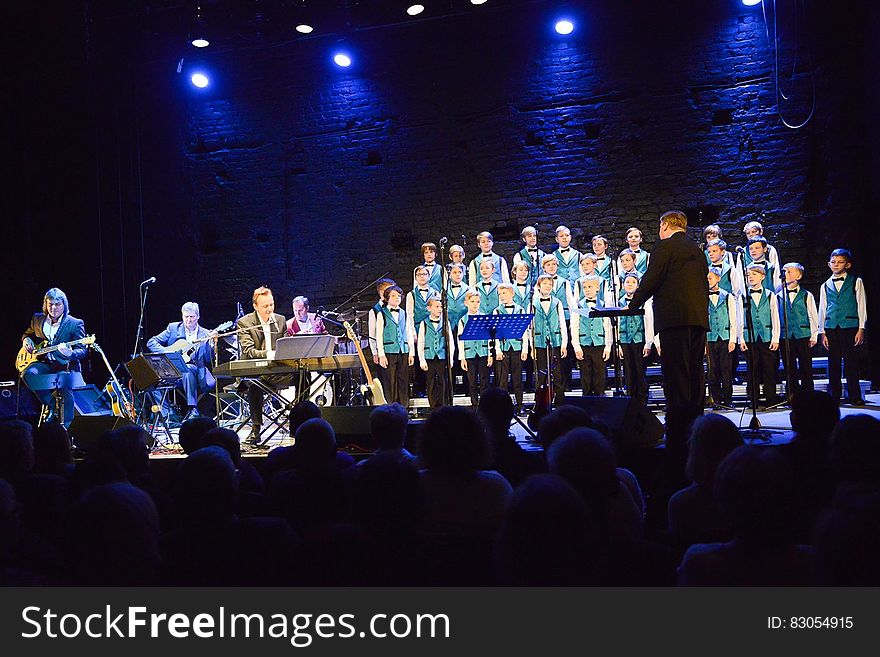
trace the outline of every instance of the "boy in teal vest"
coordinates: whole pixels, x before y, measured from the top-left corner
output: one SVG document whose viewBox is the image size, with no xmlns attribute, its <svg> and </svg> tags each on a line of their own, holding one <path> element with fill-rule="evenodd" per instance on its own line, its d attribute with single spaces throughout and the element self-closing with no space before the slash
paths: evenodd
<svg viewBox="0 0 880 657">
<path fill-rule="evenodd" d="M 606 301 L 601 292 L 604 282 L 603 278 L 591 273 L 580 280 L 583 296 L 578 303 L 577 307 L 580 312 L 573 312 L 571 316 L 571 338 L 575 357 L 578 362 L 583 396 L 603 396 L 606 388 L 606 364 L 611 354 L 612 327 L 610 318 L 590 317 L 579 313 L 606 307 Z"/>
<path fill-rule="evenodd" d="M 578 306 L 585 296 L 584 288 L 584 281 L 594 275 L 599 277 L 599 290 L 597 296 L 606 305 L 613 305 L 612 301 L 606 297 L 610 292 L 610 285 L 606 284 L 606 280 L 599 275 L 597 270 L 598 258 L 594 253 L 582 254 L 580 264 L 581 276 L 574 286 L 573 295 L 574 300 Z"/>
<path fill-rule="evenodd" d="M 650 253 L 641 248 L 642 238 L 642 234 L 641 230 L 635 227 L 630 227 L 626 233 L 626 240 L 628 245 L 628 249 L 624 250 L 624 253 L 628 251 L 633 255 L 635 271 L 641 276 L 646 272 L 650 258 Z M 625 273 L 621 257 L 618 262 L 622 271 L 621 279 Z"/>
<path fill-rule="evenodd" d="M 465 294 L 467 287 L 463 279 L 466 268 L 463 264 L 453 263 L 448 266 L 449 284 L 447 288 L 447 308 L 448 320 L 451 327 L 457 327 L 459 321 L 467 312 L 465 305 Z"/>
<path fill-rule="evenodd" d="M 776 383 L 778 364 L 778 351 L 780 335 L 779 307 L 775 294 L 764 287 L 766 268 L 763 263 L 753 263 L 747 267 L 746 274 L 749 288 L 747 292 L 749 315 L 743 318 L 740 342 L 742 351 L 752 350 L 750 369 L 751 378 L 750 385 L 762 386 L 767 405 L 772 406 L 779 402 L 776 390 Z M 752 332 L 750 337 L 748 329 L 749 316 L 751 320 Z M 760 394 L 760 386 L 755 390 Z"/>
<path fill-rule="evenodd" d="M 763 282 L 764 288 L 775 293 L 781 286 L 781 281 L 780 272 L 778 266 L 769 260 L 769 246 L 765 238 L 760 235 L 749 240 L 747 250 L 742 252 L 739 259 L 745 259 L 746 268 L 752 264 L 760 264 L 765 267 L 765 276 Z M 740 269 L 742 265 L 738 262 L 737 269 Z"/>
<path fill-rule="evenodd" d="M 656 341 L 659 352 L 659 336 L 653 335 L 652 299 L 644 304 L 645 315 L 624 315 L 618 318 L 619 355 L 623 360 L 625 380 L 628 394 L 641 404 L 647 404 L 648 389 L 645 360 L 650 354 L 651 344 Z M 623 280 L 623 293 L 619 300 L 619 306 L 628 307 L 633 294 L 639 288 L 640 276 L 635 272 L 630 272 Z"/>
<path fill-rule="evenodd" d="M 549 254 L 541 261 L 544 274 L 551 276 L 553 285 L 552 295 L 560 301 L 567 327 L 570 321 L 570 309 L 577 304 L 574 298 L 574 286 L 577 281 L 571 282 L 560 272 L 559 258 L 553 254 Z M 560 376 L 555 382 L 567 391 L 573 366 L 572 359 L 572 352 L 568 350 L 567 355 L 562 356 L 558 359 Z M 539 295 L 537 289 L 533 294 L 533 299 Z"/>
<path fill-rule="evenodd" d="M 572 239 L 571 231 L 565 225 L 559 225 L 555 232 L 555 237 L 558 247 L 552 254 L 558 261 L 558 275 L 570 282 L 573 283 L 579 278 L 579 265 L 580 253 L 575 249 L 570 246 Z"/>
<path fill-rule="evenodd" d="M 418 266 L 415 270 L 416 287 L 406 294 L 405 305 L 407 319 L 409 323 L 409 329 L 413 335 L 415 335 L 419 325 L 428 315 L 427 304 L 426 306 L 427 299 L 434 291 L 429 285 L 429 270 L 423 266 Z"/>
<path fill-rule="evenodd" d="M 443 405 L 446 399 L 447 373 L 447 347 L 452 341 L 449 326 L 442 327 L 442 302 L 439 294 L 432 293 L 427 300 L 428 317 L 419 324 L 417 336 L 417 347 L 420 369 L 426 373 L 427 396 L 430 408 L 435 409 Z"/>
<path fill-rule="evenodd" d="M 526 265 L 528 269 L 528 275 L 527 280 L 530 285 L 534 286 L 538 276 L 541 272 L 541 261 L 545 254 L 537 245 L 537 230 L 532 226 L 526 226 L 521 232 L 521 238 L 525 245 L 520 251 L 515 254 L 513 258 L 512 269 L 515 269 L 519 262 Z"/>
<path fill-rule="evenodd" d="M 495 386 L 504 390 L 508 390 L 508 379 L 511 379 L 517 412 L 522 411 L 523 399 L 523 383 L 522 379 L 523 363 L 527 360 L 530 347 L 530 330 L 526 329 L 522 339 L 498 339 L 495 343 Z M 498 286 L 499 304 L 493 313 L 502 315 L 519 314 L 527 314 L 529 311 L 514 302 L 514 285 L 509 283 L 503 283 Z"/>
<path fill-rule="evenodd" d="M 780 270 L 780 260 L 776 248 L 767 241 L 763 234 L 763 227 L 761 223 L 756 221 L 750 221 L 745 224 L 743 230 L 747 243 L 753 239 L 761 237 L 765 240 L 766 248 L 766 258 L 770 265 L 772 265 L 778 273 Z M 746 266 L 752 262 L 750 254 L 747 250 L 744 255 L 746 259 L 745 264 Z"/>
<path fill-rule="evenodd" d="M 593 254 L 596 255 L 597 261 L 596 273 L 604 279 L 610 285 L 612 276 L 611 256 L 607 255 L 608 241 L 603 235 L 597 235 L 592 238 L 591 244 Z"/>
<path fill-rule="evenodd" d="M 462 266 L 463 270 L 462 280 L 466 285 L 468 281 L 468 269 L 465 260 L 465 252 L 462 246 L 455 244 L 450 247 L 449 252 L 450 265 L 458 264 Z M 447 270 L 449 266 L 447 265 Z"/>
<path fill-rule="evenodd" d="M 480 314 L 492 314 L 499 304 L 498 291 L 498 287 L 499 283 L 494 279 L 494 264 L 492 260 L 487 259 L 480 262 L 479 269 L 480 280 L 472 286 L 477 289 L 480 294 Z"/>
<path fill-rule="evenodd" d="M 739 268 L 735 267 L 733 259 L 727 249 L 726 241 L 719 239 L 708 241 L 706 251 L 709 267 L 714 267 L 719 269 L 720 273 L 719 288 L 727 292 L 739 296 L 743 294 L 744 288 Z"/>
<path fill-rule="evenodd" d="M 820 291 L 819 314 L 819 329 L 823 346 L 828 350 L 829 393 L 836 399 L 841 399 L 841 359 L 843 360 L 849 404 L 864 406 L 858 375 L 858 349 L 864 342 L 867 315 L 865 289 L 862 279 L 851 274 L 852 254 L 848 249 L 835 249 L 831 254 L 829 265 L 832 275 L 823 285 Z"/>
<path fill-rule="evenodd" d="M 531 297 L 534 286 L 529 282 L 529 278 L 531 271 L 528 265 L 521 261 L 514 264 L 512 268 L 514 295 L 514 302 L 527 310 L 531 304 Z M 538 266 L 540 274 L 541 265 L 539 260 Z"/>
<path fill-rule="evenodd" d="M 537 280 L 537 293 L 534 299 L 534 315 L 532 327 L 532 336 L 535 354 L 535 366 L 538 373 L 537 382 L 540 386 L 546 383 L 550 369 L 547 364 L 552 363 L 553 389 L 555 398 L 560 399 L 564 396 L 565 388 L 561 373 L 561 360 L 566 358 L 568 352 L 569 334 L 563 306 L 559 299 L 553 295 L 554 277 L 549 274 L 542 274 Z"/>
<path fill-rule="evenodd" d="M 472 285 L 480 280 L 479 269 L 480 264 L 485 260 L 491 260 L 494 266 L 493 277 L 497 283 L 510 281 L 508 266 L 506 260 L 499 255 L 493 252 L 494 242 L 494 237 L 489 231 L 482 231 L 477 236 L 477 242 L 481 251 L 470 263 L 468 269 L 468 282 Z"/>
<path fill-rule="evenodd" d="M 436 262 L 437 252 L 437 246 L 431 242 L 426 242 L 421 245 L 421 253 L 425 263 L 414 268 L 413 288 L 417 286 L 416 274 L 419 267 L 426 267 L 429 273 L 428 284 L 429 287 L 439 293 L 441 291 L 443 283 L 443 276 L 442 265 Z"/>
<path fill-rule="evenodd" d="M 414 362 L 414 338 L 408 327 L 405 310 L 401 308 L 402 289 L 394 285 L 387 288 L 384 293 L 385 303 L 376 320 L 377 349 L 380 368 L 385 368 L 388 384 L 385 397 L 388 403 L 398 402 L 407 409 L 409 402 L 409 368 Z"/>
<path fill-rule="evenodd" d="M 473 288 L 469 288 L 465 294 L 465 305 L 467 309 L 467 314 L 463 316 L 459 322 L 457 333 L 457 354 L 462 370 L 466 373 L 470 392 L 471 404 L 475 409 L 478 405 L 480 394 L 489 387 L 489 373 L 493 363 L 493 357 L 489 350 L 489 340 L 462 340 L 461 336 L 466 327 L 470 317 L 480 314 L 480 292 Z"/>
<path fill-rule="evenodd" d="M 637 258 L 635 252 L 631 249 L 628 248 L 621 251 L 618 258 L 618 268 L 621 287 L 623 282 L 627 275 L 632 274 L 636 274 L 640 280 L 642 274 L 636 269 L 636 262 Z"/>
<path fill-rule="evenodd" d="M 370 350 L 374 367 L 372 368 L 374 376 L 380 380 L 384 390 L 389 390 L 389 384 L 387 380 L 387 369 L 379 366 L 378 345 L 378 340 L 376 332 L 376 322 L 377 318 L 385 304 L 384 299 L 384 293 L 386 289 L 396 284 L 395 281 L 389 278 L 382 278 L 377 281 L 376 288 L 378 300 L 372 307 L 368 313 L 368 330 Z"/>
<path fill-rule="evenodd" d="M 818 313 L 815 299 L 812 293 L 801 287 L 800 282 L 804 273 L 803 264 L 791 262 L 782 266 L 786 286 L 778 294 L 782 324 L 782 337 L 786 342 L 780 350 L 786 371 L 790 373 L 794 389 L 786 392 L 790 395 L 798 390 L 814 390 L 811 348 L 816 345 L 818 338 Z"/>
<path fill-rule="evenodd" d="M 722 273 L 720 267 L 710 266 L 707 275 L 709 286 L 709 330 L 707 336 L 709 366 L 708 371 L 708 383 L 711 396 L 716 405 L 732 407 L 732 379 L 731 360 L 735 350 L 739 332 L 739 314 L 737 297 L 721 287 Z"/>
</svg>

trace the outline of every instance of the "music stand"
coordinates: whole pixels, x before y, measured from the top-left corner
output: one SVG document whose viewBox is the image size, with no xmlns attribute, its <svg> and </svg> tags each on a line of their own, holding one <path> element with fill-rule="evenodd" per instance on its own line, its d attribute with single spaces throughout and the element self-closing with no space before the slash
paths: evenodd
<svg viewBox="0 0 880 657">
<path fill-rule="evenodd" d="M 62 390 L 70 390 L 77 387 L 82 387 L 86 385 L 81 373 L 77 371 L 62 370 L 58 372 L 32 376 L 28 380 L 28 388 L 34 393 L 38 392 L 51 391 L 55 413 L 60 424 L 65 424 L 64 409 L 64 395 Z M 41 415 L 39 422 L 40 426 L 43 420 Z"/>
<path fill-rule="evenodd" d="M 335 338 L 328 334 L 303 334 L 278 338 L 276 342 L 275 355 L 275 360 L 297 360 L 309 358 L 315 358 L 332 356 L 335 345 Z"/>
</svg>

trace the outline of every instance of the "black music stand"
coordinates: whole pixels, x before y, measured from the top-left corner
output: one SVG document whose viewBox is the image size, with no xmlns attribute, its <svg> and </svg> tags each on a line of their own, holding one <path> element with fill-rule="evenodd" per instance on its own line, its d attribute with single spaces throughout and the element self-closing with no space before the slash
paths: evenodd
<svg viewBox="0 0 880 657">
<path fill-rule="evenodd" d="M 472 341 L 489 340 L 489 353 L 494 357 L 495 339 L 521 340 L 534 318 L 533 312 L 524 314 L 502 314 L 466 315 L 468 319 L 466 326 L 459 338 L 464 341 L 474 340 Z M 518 416 L 514 414 L 514 419 L 534 438 L 534 434 L 522 421 Z"/>
<path fill-rule="evenodd" d="M 618 318 L 622 316 L 635 316 L 644 315 L 645 312 L 643 308 L 634 309 L 627 306 L 609 306 L 586 311 L 582 309 L 577 309 L 577 314 L 591 318 L 600 317 L 609 317 L 612 324 L 612 357 L 614 358 L 615 380 L 615 397 L 630 396 L 630 394 L 624 395 L 622 391 L 621 380 L 621 374 L 620 355 L 618 351 L 619 345 L 619 337 Z"/>
<path fill-rule="evenodd" d="M 174 389 L 187 370 L 187 366 L 179 352 L 169 352 L 167 353 L 145 353 L 139 355 L 124 365 L 132 379 L 133 384 L 141 394 L 137 414 L 140 423 L 147 428 L 155 439 L 160 427 L 164 431 L 166 438 L 163 442 L 167 445 L 174 443 L 163 411 L 169 394 Z"/>
<path fill-rule="evenodd" d="M 73 418 L 64 418 L 64 395 L 62 391 L 85 386 L 85 382 L 80 372 L 63 370 L 62 371 L 29 377 L 28 388 L 33 392 L 51 391 L 54 406 L 53 410 L 59 423 L 64 424 Z M 42 425 L 44 413 L 41 413 L 38 425 Z"/>
</svg>

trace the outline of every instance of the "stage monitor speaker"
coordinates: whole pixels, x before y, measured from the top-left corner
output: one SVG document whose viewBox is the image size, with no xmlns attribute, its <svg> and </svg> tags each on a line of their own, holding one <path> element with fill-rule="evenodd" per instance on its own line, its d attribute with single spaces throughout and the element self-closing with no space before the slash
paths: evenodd
<svg viewBox="0 0 880 657">
<path fill-rule="evenodd" d="M 86 452 L 97 445 L 99 438 L 105 433 L 117 429 L 134 425 L 128 418 L 112 415 L 77 415 L 70 424 L 68 432 L 74 445 L 80 450 Z M 155 442 L 154 437 L 145 432 L 148 437 L 146 445 L 151 450 Z"/>
<path fill-rule="evenodd" d="M 376 446 L 373 441 L 370 432 L 369 416 L 375 407 L 371 406 L 326 406 L 321 408 L 322 418 L 326 420 L 334 429 L 338 446 L 353 445 L 367 449 L 375 449 Z M 419 433 L 424 420 L 416 420 L 410 419 L 407 428 L 407 435 L 405 439 L 405 447 L 410 451 L 415 452 L 418 446 Z"/>
<path fill-rule="evenodd" d="M 563 401 L 557 400 L 557 405 L 573 405 L 582 408 L 592 417 L 608 426 L 612 434 L 612 438 L 619 448 L 650 447 L 656 446 L 662 439 L 664 432 L 664 426 L 656 416 L 643 404 L 630 397 L 582 396 L 565 396 Z"/>
<path fill-rule="evenodd" d="M 74 409 L 75 415 L 112 415 L 108 397 L 94 385 L 87 385 L 80 387 L 72 388 L 71 391 L 73 397 Z"/>
<path fill-rule="evenodd" d="M 18 417 L 25 420 L 35 420 L 39 414 L 40 402 L 24 383 L 10 381 L 0 383 L 0 419 L 10 419 Z"/>
</svg>

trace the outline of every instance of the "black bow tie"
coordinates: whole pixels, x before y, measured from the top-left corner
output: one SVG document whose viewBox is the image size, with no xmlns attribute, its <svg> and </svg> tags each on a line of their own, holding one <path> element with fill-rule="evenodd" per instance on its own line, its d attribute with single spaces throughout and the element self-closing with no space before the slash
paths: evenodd
<svg viewBox="0 0 880 657">
<path fill-rule="evenodd" d="M 566 247 L 564 248 L 559 248 L 560 252 L 565 253 L 569 251 L 570 249 L 570 247 Z"/>
<path fill-rule="evenodd" d="M 483 281 L 482 284 L 485 288 L 485 286 L 490 286 L 492 285 L 492 281 Z"/>
<path fill-rule="evenodd" d="M 832 280 L 832 282 L 844 281 L 845 279 L 845 277 L 833 277 Z"/>
<path fill-rule="evenodd" d="M 719 295 L 720 293 L 720 291 L 709 291 L 709 294 L 712 295 Z"/>
<path fill-rule="evenodd" d="M 606 256 L 597 256 L 597 260 L 605 260 L 606 258 Z"/>
<path fill-rule="evenodd" d="M 505 305 L 504 307 L 508 309 L 512 309 L 516 306 L 512 305 Z"/>
<path fill-rule="evenodd" d="M 548 302 L 552 299 L 549 297 L 541 297 L 540 300 L 542 302 Z"/>
<path fill-rule="evenodd" d="M 753 295 L 757 295 L 755 294 L 762 295 L 763 295 L 764 291 L 765 290 L 762 289 L 758 290 L 750 290 L 750 293 Z"/>
<path fill-rule="evenodd" d="M 462 286 L 459 284 L 453 284 L 452 283 L 451 288 L 459 288 Z"/>
<path fill-rule="evenodd" d="M 535 253 L 539 250 L 536 248 L 527 248 L 527 251 L 531 253 Z"/>
<path fill-rule="evenodd" d="M 528 284 L 526 283 L 516 283 L 517 286 L 522 287 L 527 287 Z"/>
<path fill-rule="evenodd" d="M 398 308 L 390 308 L 391 312 L 397 313 L 401 310 Z"/>
<path fill-rule="evenodd" d="M 595 299 L 586 299 L 586 303 L 589 305 L 595 305 L 596 301 Z"/>
<path fill-rule="evenodd" d="M 800 288 L 798 287 L 794 288 L 788 288 L 789 295 L 794 293 L 794 294 L 798 293 Z"/>
<path fill-rule="evenodd" d="M 558 275 L 554 275 L 553 278 L 553 280 L 557 280 L 558 279 Z"/>
</svg>

